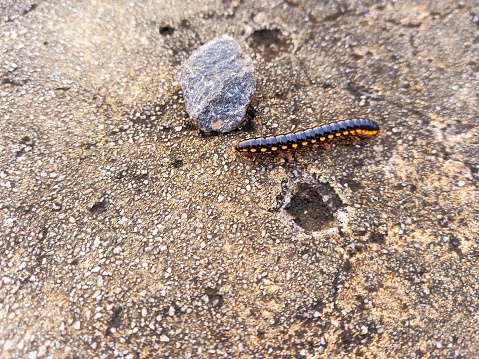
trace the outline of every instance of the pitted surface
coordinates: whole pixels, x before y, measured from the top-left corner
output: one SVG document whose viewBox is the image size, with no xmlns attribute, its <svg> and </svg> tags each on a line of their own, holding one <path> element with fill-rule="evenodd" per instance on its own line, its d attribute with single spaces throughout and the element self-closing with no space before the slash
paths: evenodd
<svg viewBox="0 0 479 359">
<path fill-rule="evenodd" d="M 476 1 L 254 1 L 154 1 L 37 2 L 35 7 L 23 1 L 0 1 L 0 357 L 198 358 L 285 357 L 471 358 L 478 354 L 478 170 L 478 98 L 479 9 Z M 226 33 L 235 38 L 254 63 L 258 80 L 248 123 L 235 132 L 206 136 L 191 125 L 175 75 L 196 48 Z M 379 135 L 367 141 L 334 144 L 329 148 L 308 147 L 295 153 L 242 157 L 232 149 L 240 139 L 293 131 L 326 122 L 356 117 L 371 118 L 381 126 Z M 283 207 L 296 196 L 293 216 Z M 312 221 L 323 218 L 328 220 L 320 226 Z M 323 202 L 316 208 L 311 199 Z"/>
</svg>

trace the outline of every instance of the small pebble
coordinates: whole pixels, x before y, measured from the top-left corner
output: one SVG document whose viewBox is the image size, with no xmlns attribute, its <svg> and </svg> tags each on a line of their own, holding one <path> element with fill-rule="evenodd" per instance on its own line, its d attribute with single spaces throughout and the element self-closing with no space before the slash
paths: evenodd
<svg viewBox="0 0 479 359">
<path fill-rule="evenodd" d="M 165 335 L 161 335 L 160 337 L 160 341 L 163 342 L 168 342 L 170 341 L 169 337 Z"/>
</svg>

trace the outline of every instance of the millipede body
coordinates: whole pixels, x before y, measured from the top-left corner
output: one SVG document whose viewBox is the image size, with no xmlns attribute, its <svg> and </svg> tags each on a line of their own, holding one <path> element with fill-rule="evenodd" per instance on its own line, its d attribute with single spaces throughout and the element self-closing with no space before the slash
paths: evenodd
<svg viewBox="0 0 479 359">
<path fill-rule="evenodd" d="M 377 134 L 379 130 L 378 124 L 372 120 L 368 119 L 350 119 L 321 125 L 304 130 L 293 132 L 291 133 L 246 139 L 239 142 L 234 148 L 240 152 L 258 153 L 272 152 L 280 150 L 293 149 L 315 143 L 330 140 L 337 137 L 350 135 L 373 136 Z"/>
</svg>

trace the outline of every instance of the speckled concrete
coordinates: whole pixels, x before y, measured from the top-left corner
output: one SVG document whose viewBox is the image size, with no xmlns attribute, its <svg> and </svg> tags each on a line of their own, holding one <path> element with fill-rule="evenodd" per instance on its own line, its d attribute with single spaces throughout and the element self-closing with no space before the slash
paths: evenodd
<svg viewBox="0 0 479 359">
<path fill-rule="evenodd" d="M 0 358 L 61 358 L 260 358 L 271 357 L 479 358 L 478 176 L 479 168 L 479 6 L 476 0 L 450 1 L 232 1 L 37 1 L 0 0 Z M 204 136 L 190 124 L 175 73 L 196 47 L 224 33 L 234 37 L 253 58 L 258 79 L 247 126 L 228 134 Z M 370 117 L 381 125 L 381 134 L 371 140 L 312 148 L 279 156 L 240 157 L 232 146 L 243 137 L 288 131 L 326 121 L 357 116 Z"/>
</svg>

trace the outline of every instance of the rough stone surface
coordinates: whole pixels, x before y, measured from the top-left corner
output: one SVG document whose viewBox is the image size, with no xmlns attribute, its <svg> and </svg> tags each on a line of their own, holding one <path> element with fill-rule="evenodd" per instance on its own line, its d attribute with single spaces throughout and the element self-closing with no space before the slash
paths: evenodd
<svg viewBox="0 0 479 359">
<path fill-rule="evenodd" d="M 245 120 L 245 113 L 255 89 L 254 67 L 250 56 L 243 52 L 239 44 L 231 37 L 224 35 L 209 42 L 199 48 L 182 66 L 176 77 L 182 88 L 187 112 L 201 130 L 208 132 L 215 131 L 224 133 L 229 132 L 239 126 Z"/>
<path fill-rule="evenodd" d="M 34 8 L 25 1 L 0 1 L 0 358 L 355 358 L 475 358 L 479 352 L 479 248 L 478 243 L 479 107 L 479 6 L 476 0 L 331 1 L 273 0 L 241 1 L 37 1 Z M 257 74 L 257 89 L 252 100 L 255 116 L 243 130 L 206 137 L 190 124 L 179 86 L 172 84 L 179 67 L 202 43 L 226 33 L 237 39 L 252 56 Z M 352 116 L 369 116 L 381 125 L 381 134 L 370 140 L 326 148 L 307 148 L 288 156 L 240 157 L 232 148 L 243 137 L 288 131 L 324 121 Z"/>
</svg>

